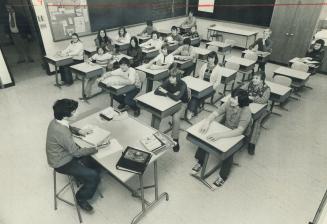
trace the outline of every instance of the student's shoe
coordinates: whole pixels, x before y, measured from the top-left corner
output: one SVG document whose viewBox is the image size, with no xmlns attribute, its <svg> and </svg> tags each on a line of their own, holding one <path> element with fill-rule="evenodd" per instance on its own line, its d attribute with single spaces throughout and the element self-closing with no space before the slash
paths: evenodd
<svg viewBox="0 0 327 224">
<path fill-rule="evenodd" d="M 175 152 L 179 152 L 179 150 L 180 148 L 178 139 L 173 139 L 176 143 L 176 144 L 173 148 L 174 153 Z"/>
<path fill-rule="evenodd" d="M 201 168 L 202 170 L 202 165 L 198 163 L 196 163 L 192 169 L 192 170 L 195 174 L 199 172 L 200 172 Z"/>
<path fill-rule="evenodd" d="M 248 146 L 248 154 L 250 155 L 254 155 L 255 153 L 255 145 L 251 143 L 249 143 Z"/>
<path fill-rule="evenodd" d="M 213 183 L 214 187 L 222 187 L 225 181 L 219 176 L 215 182 Z"/>
<path fill-rule="evenodd" d="M 188 110 L 186 116 L 187 120 L 193 119 L 191 118 L 194 116 L 193 112 L 189 111 Z"/>
<path fill-rule="evenodd" d="M 139 108 L 135 110 L 134 113 L 134 117 L 138 117 L 140 114 L 140 109 Z"/>
<path fill-rule="evenodd" d="M 77 201 L 77 202 L 79 206 L 81 209 L 90 213 L 93 212 L 93 207 L 85 200 L 82 201 L 78 200 Z"/>
<path fill-rule="evenodd" d="M 126 106 L 125 104 L 120 104 L 117 108 L 120 110 L 124 109 Z"/>
</svg>

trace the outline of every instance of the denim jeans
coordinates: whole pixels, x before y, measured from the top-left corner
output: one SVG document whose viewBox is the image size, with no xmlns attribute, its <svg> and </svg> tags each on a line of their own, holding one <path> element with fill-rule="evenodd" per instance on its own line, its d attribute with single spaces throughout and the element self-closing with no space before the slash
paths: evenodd
<svg viewBox="0 0 327 224">
<path fill-rule="evenodd" d="M 121 104 L 128 105 L 131 109 L 135 110 L 139 109 L 137 105 L 136 106 L 136 101 L 134 99 L 136 95 L 140 92 L 140 89 L 138 88 L 136 88 L 131 91 L 125 94 L 116 96 L 115 94 L 113 97 L 114 99 Z"/>
<path fill-rule="evenodd" d="M 59 70 L 61 77 L 61 81 L 65 83 L 66 84 L 73 84 L 73 78 L 72 73 L 70 69 L 70 66 L 81 63 L 84 61 L 82 60 L 75 60 L 74 58 L 74 62 L 70 64 L 64 66 L 60 66 L 59 69 Z"/>
</svg>

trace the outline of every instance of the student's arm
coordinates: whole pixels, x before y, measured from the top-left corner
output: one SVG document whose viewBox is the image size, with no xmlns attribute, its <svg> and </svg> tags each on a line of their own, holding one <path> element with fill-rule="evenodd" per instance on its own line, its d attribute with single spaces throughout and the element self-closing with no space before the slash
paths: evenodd
<svg viewBox="0 0 327 224">
<path fill-rule="evenodd" d="M 248 87 L 250 82 L 248 82 L 246 83 L 240 87 L 242 89 L 248 91 Z"/>
<path fill-rule="evenodd" d="M 162 89 L 166 90 L 169 83 L 169 81 L 167 80 L 163 82 L 162 85 L 157 88 L 154 92 L 155 95 L 166 96 L 167 96 L 167 93 L 160 90 Z"/>
<path fill-rule="evenodd" d="M 136 83 L 136 77 L 137 73 L 136 75 L 136 70 L 132 68 L 130 68 L 129 71 L 129 75 L 128 77 L 129 83 L 126 84 L 131 85 L 132 85 Z"/>
<path fill-rule="evenodd" d="M 267 39 L 266 41 L 266 45 L 264 47 L 266 52 L 270 52 L 271 53 L 272 52 L 272 48 L 273 42 L 271 39 Z"/>
<path fill-rule="evenodd" d="M 83 45 L 82 43 L 78 43 L 77 45 L 76 43 L 76 47 L 75 45 L 73 49 L 72 47 L 72 50 L 67 54 L 70 56 L 76 56 L 80 55 L 81 51 L 85 50 L 84 49 Z"/>
<path fill-rule="evenodd" d="M 217 111 L 212 112 L 209 116 L 210 117 L 205 118 L 202 125 L 201 126 L 199 131 L 201 132 L 199 133 L 205 134 L 208 130 L 212 121 L 216 119 L 217 117 L 220 118 L 219 123 L 221 119 L 222 119 L 226 112 L 227 104 L 229 104 L 229 101 L 227 101 L 220 106 Z"/>
<path fill-rule="evenodd" d="M 211 75 L 210 78 L 210 83 L 214 84 L 213 85 L 213 89 L 216 90 L 217 90 L 217 89 L 221 82 L 221 77 L 222 77 L 219 72 L 217 65 L 213 70 Z"/>
<path fill-rule="evenodd" d="M 267 88 L 266 89 L 261 97 L 259 96 L 254 97 L 253 100 L 254 103 L 265 104 L 268 102 L 270 95 L 270 93 L 271 91 L 269 87 Z"/>
<path fill-rule="evenodd" d="M 182 51 L 182 45 L 180 48 L 179 46 L 176 50 L 171 53 L 173 55 L 180 55 Z"/>
<path fill-rule="evenodd" d="M 168 91 L 167 96 L 175 101 L 177 101 L 181 99 L 186 92 L 187 91 L 187 87 L 185 83 L 184 82 L 181 86 L 180 90 L 176 93 L 174 94 L 169 92 Z"/>
<path fill-rule="evenodd" d="M 100 47 L 100 43 L 98 39 L 99 38 L 95 38 L 94 40 L 96 47 Z"/>
<path fill-rule="evenodd" d="M 206 63 L 204 64 L 203 64 L 199 71 L 198 76 L 199 74 L 199 79 L 203 80 L 204 78 L 205 71 L 207 67 L 207 63 Z"/>
<path fill-rule="evenodd" d="M 68 55 L 69 52 L 71 52 L 72 44 L 70 43 L 65 49 L 61 51 L 62 54 L 67 55 Z"/>
</svg>

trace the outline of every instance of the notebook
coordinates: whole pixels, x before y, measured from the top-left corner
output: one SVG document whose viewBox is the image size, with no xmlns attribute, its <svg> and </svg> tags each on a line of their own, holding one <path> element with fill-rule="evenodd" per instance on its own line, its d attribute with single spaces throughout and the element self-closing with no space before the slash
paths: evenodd
<svg viewBox="0 0 327 224">
<path fill-rule="evenodd" d="M 92 146 L 97 146 L 101 145 L 104 141 L 108 139 L 110 135 L 110 132 L 99 127 L 94 125 L 88 125 L 82 128 L 83 129 L 89 129 L 93 130 L 93 132 L 84 136 L 75 136 L 73 137 L 81 140 L 87 143 Z M 78 143 L 78 139 L 77 141 L 78 145 L 82 146 Z"/>
</svg>

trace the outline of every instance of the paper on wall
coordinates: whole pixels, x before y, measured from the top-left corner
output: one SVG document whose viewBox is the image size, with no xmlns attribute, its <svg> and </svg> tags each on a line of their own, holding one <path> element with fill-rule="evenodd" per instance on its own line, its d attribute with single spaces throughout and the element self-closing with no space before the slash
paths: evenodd
<svg viewBox="0 0 327 224">
<path fill-rule="evenodd" d="M 65 8 L 64 10 L 65 14 L 75 14 L 74 8 Z"/>
<path fill-rule="evenodd" d="M 68 18 L 68 22 L 71 26 L 73 23 L 73 21 L 71 17 Z"/>
<path fill-rule="evenodd" d="M 213 13 L 214 9 L 214 6 L 215 0 L 199 0 L 198 3 L 198 11 Z"/>
<path fill-rule="evenodd" d="M 86 31 L 85 20 L 84 22 L 84 17 L 75 17 L 74 20 L 75 28 L 75 32 L 77 33 L 81 33 Z"/>
</svg>

